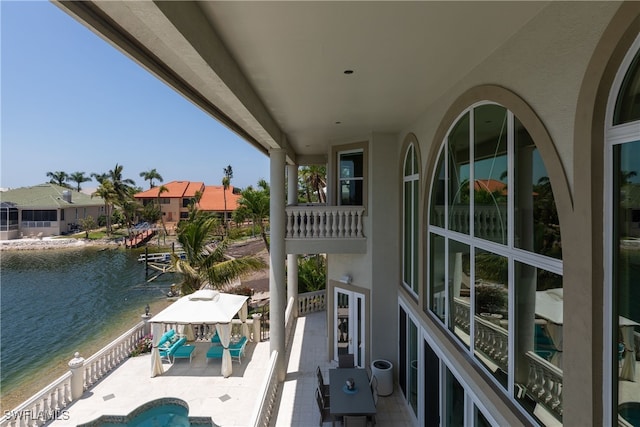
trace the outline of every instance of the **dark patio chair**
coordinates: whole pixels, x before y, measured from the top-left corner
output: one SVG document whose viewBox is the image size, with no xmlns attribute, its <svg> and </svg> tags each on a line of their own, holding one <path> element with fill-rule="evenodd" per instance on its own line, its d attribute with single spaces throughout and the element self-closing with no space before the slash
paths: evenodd
<svg viewBox="0 0 640 427">
<path fill-rule="evenodd" d="M 322 394 L 323 397 L 329 397 L 329 385 L 324 383 L 324 381 L 322 373 L 320 367 L 318 366 L 316 370 L 316 374 L 318 382 L 318 388 Z"/>
<path fill-rule="evenodd" d="M 330 419 L 329 406 L 325 403 L 319 390 L 320 389 L 316 389 L 315 397 L 320 414 L 320 419 L 319 424 L 321 427 L 324 421 L 329 421 Z"/>
<path fill-rule="evenodd" d="M 354 354 L 342 354 L 344 355 L 339 355 L 339 368 L 353 368 L 355 367 L 354 358 Z"/>
<path fill-rule="evenodd" d="M 343 419 L 343 426 L 346 427 L 366 427 L 369 425 L 367 417 L 367 416 L 362 415 L 364 416 L 344 416 Z"/>
</svg>

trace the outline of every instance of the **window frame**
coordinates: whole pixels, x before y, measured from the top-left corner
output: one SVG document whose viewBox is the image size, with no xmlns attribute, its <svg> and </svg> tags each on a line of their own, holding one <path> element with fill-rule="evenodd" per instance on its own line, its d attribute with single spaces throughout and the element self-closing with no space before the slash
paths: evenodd
<svg viewBox="0 0 640 427">
<path fill-rule="evenodd" d="M 613 264 L 614 247 L 613 243 L 614 233 L 613 216 L 614 204 L 613 155 L 614 147 L 635 141 L 640 140 L 640 120 L 617 125 L 613 125 L 615 108 L 624 78 L 631 66 L 633 60 L 640 50 L 640 35 L 638 35 L 626 53 L 617 71 L 608 96 L 605 117 L 604 142 L 604 177 L 603 192 L 604 208 L 603 219 L 604 241 L 603 247 L 604 258 L 603 262 L 604 270 L 604 299 L 603 322 L 604 328 L 603 363 L 603 380 L 604 386 L 603 401 L 604 423 L 610 422 L 617 418 L 618 412 L 617 407 L 619 403 L 618 394 L 618 386 L 617 361 L 614 355 L 615 351 L 614 344 L 618 342 L 617 335 L 614 331 L 617 325 L 615 318 L 618 312 L 616 306 L 613 277 L 614 273 Z"/>
<path fill-rule="evenodd" d="M 402 283 L 407 290 L 417 298 L 420 290 L 420 269 L 419 271 L 420 257 L 419 248 L 421 235 L 420 234 L 420 179 L 421 165 L 419 151 L 417 141 L 412 137 L 406 148 L 403 152 L 405 153 L 402 165 L 402 193 L 401 208 L 402 228 L 401 232 L 402 240 Z M 410 217 L 407 222 L 406 184 L 410 182 Z M 406 249 L 407 245 L 406 239 L 408 224 L 413 228 L 409 234 L 412 240 L 409 244 L 412 253 L 407 257 Z M 408 161 L 412 163 L 411 170 L 411 174 L 407 175 L 405 171 L 407 166 Z M 406 270 L 408 269 L 412 274 L 411 283 L 407 283 Z M 414 170 L 413 165 L 416 165 L 417 170 Z"/>
<path fill-rule="evenodd" d="M 515 159 L 514 142 L 514 128 L 515 114 L 509 106 L 494 101 L 482 100 L 470 104 L 454 117 L 437 150 L 424 203 L 429 207 L 425 217 L 427 221 L 425 238 L 426 253 L 431 254 L 431 235 L 444 237 L 444 278 L 445 284 L 444 323 L 432 309 L 430 302 L 432 293 L 431 272 L 432 267 L 429 256 L 425 258 L 426 271 L 424 288 L 425 294 L 423 310 L 446 328 L 447 332 L 462 351 L 469 355 L 475 365 L 487 372 L 489 378 L 501 390 L 507 393 L 507 398 L 521 407 L 515 396 L 516 386 L 515 375 L 516 363 L 515 359 L 516 353 L 514 336 L 516 332 L 516 313 L 515 300 L 517 290 L 515 276 L 515 264 L 519 263 L 545 270 L 563 277 L 563 260 L 518 248 L 514 240 L 515 214 L 514 185 Z M 433 224 L 432 217 L 433 192 L 436 188 L 441 160 L 444 171 L 444 181 L 448 183 L 450 175 L 449 158 L 449 136 L 464 115 L 469 114 L 469 182 L 475 182 L 475 160 L 474 115 L 475 109 L 484 105 L 499 105 L 506 109 L 508 121 L 507 148 L 507 190 L 508 194 L 507 238 L 506 245 L 475 236 L 474 221 L 470 214 L 469 234 L 449 229 L 449 187 L 444 187 L 444 202 L 445 214 L 442 226 Z M 449 244 L 452 240 L 468 246 L 471 255 L 470 266 L 470 284 L 475 282 L 475 253 L 479 249 L 507 258 L 508 271 L 508 323 L 507 327 L 508 341 L 508 375 L 507 386 L 503 387 L 487 368 L 474 354 L 476 349 L 473 344 L 467 349 L 450 328 L 453 317 L 450 312 L 449 273 Z M 472 286 L 470 300 L 470 320 L 472 320 L 475 309 L 475 286 Z M 473 192 L 470 191 L 469 209 L 472 213 L 475 206 Z M 475 337 L 475 322 L 471 321 L 469 336 Z M 549 176 L 549 169 L 544 158 L 543 162 Z M 559 210 L 557 201 L 554 196 L 556 209 Z M 520 119 L 521 124 L 526 128 L 526 124 Z M 530 417 L 530 413 L 523 411 Z"/>
<path fill-rule="evenodd" d="M 340 154 L 346 154 L 352 152 L 362 152 L 363 169 L 362 186 L 362 206 L 365 210 L 363 215 L 367 215 L 368 197 L 368 183 L 369 179 L 368 174 L 368 141 L 349 144 L 333 146 L 331 150 L 331 164 L 333 171 L 327 171 L 327 177 L 334 181 L 326 186 L 333 189 L 333 194 L 327 194 L 328 198 L 328 203 L 337 206 L 352 206 L 341 204 L 340 181 Z"/>
</svg>

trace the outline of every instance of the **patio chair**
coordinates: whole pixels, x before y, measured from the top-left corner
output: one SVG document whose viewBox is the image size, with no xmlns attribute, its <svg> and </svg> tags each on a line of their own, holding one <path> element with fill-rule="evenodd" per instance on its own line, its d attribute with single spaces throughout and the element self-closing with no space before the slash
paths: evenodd
<svg viewBox="0 0 640 427">
<path fill-rule="evenodd" d="M 354 354 L 348 353 L 350 354 L 347 354 L 339 355 L 339 368 L 353 368 L 355 367 L 354 358 Z"/>
<path fill-rule="evenodd" d="M 318 366 L 316 370 L 316 374 L 318 381 L 318 388 L 322 394 L 323 397 L 329 397 L 329 385 L 324 383 L 324 382 L 321 370 L 319 366 Z"/>
<path fill-rule="evenodd" d="M 361 415 L 363 416 L 351 416 L 345 415 L 343 418 L 343 426 L 346 427 L 367 427 L 368 425 L 368 421 L 367 416 Z"/>
<path fill-rule="evenodd" d="M 319 390 L 316 387 L 316 391 L 315 396 L 317 404 L 320 414 L 320 418 L 319 425 L 322 426 L 323 422 L 326 421 L 330 420 L 329 406 L 327 404 L 325 407 L 325 403 Z"/>
</svg>

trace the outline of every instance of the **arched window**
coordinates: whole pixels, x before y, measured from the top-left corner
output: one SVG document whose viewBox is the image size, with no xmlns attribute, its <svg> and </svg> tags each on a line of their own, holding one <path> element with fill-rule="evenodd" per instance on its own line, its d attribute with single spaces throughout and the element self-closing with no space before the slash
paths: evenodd
<svg viewBox="0 0 640 427">
<path fill-rule="evenodd" d="M 403 175 L 403 282 L 414 294 L 418 295 L 418 254 L 419 232 L 419 183 L 420 181 L 418 156 L 416 152 L 417 149 L 415 143 L 409 143 L 404 160 Z"/>
<path fill-rule="evenodd" d="M 545 165 L 533 139 L 521 121 L 504 106 L 490 102 L 481 102 L 463 111 L 448 132 L 442 145 L 432 180 L 429 201 L 427 288 L 426 309 L 434 314 L 467 349 L 474 359 L 502 386 L 512 399 L 519 401 L 532 415 L 535 407 L 544 405 L 546 413 L 561 420 L 561 400 L 558 392 L 545 403 L 531 387 L 544 387 L 545 380 L 535 378 L 535 372 L 553 372 L 553 380 L 561 389 L 562 373 L 562 330 L 563 318 L 562 241 L 554 197 Z"/>
<path fill-rule="evenodd" d="M 638 37 L 626 56 L 614 82 L 609 99 L 606 133 L 608 173 L 605 195 L 609 207 L 605 221 L 607 256 L 607 272 L 610 307 L 608 337 L 609 372 L 612 379 L 612 423 L 623 425 L 619 418 L 626 419 L 627 423 L 633 424 L 637 418 L 633 418 L 633 405 L 639 405 L 640 399 L 636 385 L 640 380 L 637 358 L 638 346 L 640 342 L 640 37 Z"/>
</svg>

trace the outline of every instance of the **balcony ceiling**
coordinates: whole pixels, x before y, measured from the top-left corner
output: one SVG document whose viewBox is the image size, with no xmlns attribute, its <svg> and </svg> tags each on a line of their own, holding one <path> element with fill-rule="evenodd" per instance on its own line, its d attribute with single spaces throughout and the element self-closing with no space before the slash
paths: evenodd
<svg viewBox="0 0 640 427">
<path fill-rule="evenodd" d="M 325 156 L 331 142 L 352 140 L 375 132 L 397 132 L 409 125 L 450 87 L 454 85 L 544 8 L 549 2 L 496 1 L 444 2 L 246 2 L 242 1 L 206 2 L 120 2 L 110 1 L 84 2 L 64 1 L 55 3 L 191 100 L 264 151 L 278 146 L 289 150 L 289 160 L 304 163 Z"/>
</svg>

